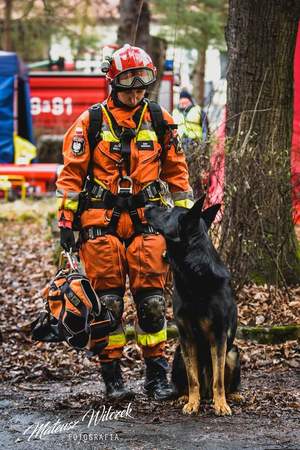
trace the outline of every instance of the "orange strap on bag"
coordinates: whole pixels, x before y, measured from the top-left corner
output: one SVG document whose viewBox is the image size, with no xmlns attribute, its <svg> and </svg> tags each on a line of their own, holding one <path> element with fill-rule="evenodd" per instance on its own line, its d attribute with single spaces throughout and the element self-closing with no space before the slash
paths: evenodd
<svg viewBox="0 0 300 450">
<path fill-rule="evenodd" d="M 78 350 L 84 349 L 98 354 L 108 344 L 108 334 L 116 328 L 116 322 L 112 314 L 106 307 L 106 305 L 101 303 L 97 295 L 86 276 L 80 272 L 79 265 L 76 257 L 72 253 L 62 252 L 62 255 L 68 259 L 68 267 L 59 269 L 57 273 L 44 290 L 43 294 L 46 304 L 46 309 L 32 325 L 32 333 L 33 339 L 50 342 L 55 342 L 64 341 L 72 347 Z"/>
</svg>

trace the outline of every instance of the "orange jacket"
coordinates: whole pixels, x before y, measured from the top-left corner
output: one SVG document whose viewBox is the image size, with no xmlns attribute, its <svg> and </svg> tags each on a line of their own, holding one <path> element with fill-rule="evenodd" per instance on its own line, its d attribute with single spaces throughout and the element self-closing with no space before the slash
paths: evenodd
<svg viewBox="0 0 300 450">
<path fill-rule="evenodd" d="M 166 155 L 162 160 L 160 156 L 162 150 L 152 125 L 150 114 L 146 106 L 137 129 L 133 117 L 139 106 L 129 110 L 114 106 L 113 100 L 109 97 L 106 105 L 120 127 L 133 128 L 137 131 L 136 137 L 131 140 L 130 171 L 130 176 L 133 181 L 133 194 L 137 193 L 144 187 L 155 180 L 160 179 L 167 182 L 174 202 L 188 201 L 193 198 L 192 191 L 188 181 L 188 173 L 184 153 L 174 143 L 172 139 L 176 135 L 176 131 L 167 131 L 165 137 Z M 58 214 L 59 220 L 64 219 L 71 222 L 78 205 L 78 196 L 82 189 L 87 172 L 90 154 L 87 132 L 89 125 L 89 114 L 86 110 L 68 130 L 64 138 L 63 149 L 64 165 L 57 181 Z M 120 164 L 121 156 L 117 149 L 118 137 L 114 132 L 107 116 L 103 110 L 103 117 L 101 133 L 101 139 L 94 150 L 93 155 L 93 168 L 94 180 L 115 194 L 117 194 L 119 174 L 118 164 Z M 90 209 L 83 212 L 81 222 L 83 227 L 94 225 L 101 226 L 107 226 L 112 212 L 99 209 Z M 163 110 L 164 119 L 170 124 L 174 123 L 172 117 L 167 111 Z M 139 208 L 140 219 L 144 220 L 143 208 Z M 147 148 L 143 148 L 143 142 L 147 141 Z M 121 216 L 120 222 L 122 222 L 122 216 L 127 216 L 125 211 Z M 122 170 L 125 177 L 125 166 Z M 149 146 L 149 135 L 151 141 Z"/>
</svg>

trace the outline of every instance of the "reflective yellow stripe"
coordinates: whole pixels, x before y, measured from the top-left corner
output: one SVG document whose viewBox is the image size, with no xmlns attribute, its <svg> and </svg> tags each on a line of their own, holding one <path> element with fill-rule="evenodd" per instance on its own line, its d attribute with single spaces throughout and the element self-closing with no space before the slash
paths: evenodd
<svg viewBox="0 0 300 450">
<path fill-rule="evenodd" d="M 143 118 L 147 108 L 148 104 L 146 102 L 143 108 L 142 114 L 141 114 L 138 126 L 136 132 L 137 130 L 137 134 L 138 133 L 142 124 Z"/>
<path fill-rule="evenodd" d="M 119 142 L 119 140 L 117 136 L 114 131 L 111 120 L 107 112 L 105 107 L 101 105 L 103 113 L 105 114 L 110 130 L 111 133 L 115 139 L 114 143 L 115 142 Z M 103 134 L 103 136 L 105 132 L 104 130 Z"/>
<path fill-rule="evenodd" d="M 77 200 L 79 197 L 79 192 L 71 191 L 65 191 L 61 189 L 57 189 L 56 192 L 56 198 L 63 198 L 65 197 L 70 199 Z"/>
<path fill-rule="evenodd" d="M 78 200 L 68 199 L 69 198 L 63 199 L 64 198 L 59 198 L 56 200 L 57 204 L 57 209 L 59 210 L 63 208 L 63 209 L 70 210 L 74 212 L 76 212 L 78 207 Z"/>
<path fill-rule="evenodd" d="M 193 207 L 194 203 L 191 199 L 185 199 L 183 200 L 178 200 L 174 201 L 174 206 L 183 207 L 189 209 Z"/>
<path fill-rule="evenodd" d="M 137 135 L 136 140 L 137 141 L 158 141 L 157 135 L 156 135 L 155 131 L 147 130 L 140 130 Z"/>
<path fill-rule="evenodd" d="M 125 345 L 126 343 L 126 337 L 124 333 L 119 333 L 121 334 L 113 334 L 109 335 L 108 343 L 107 347 L 112 346 L 117 347 L 121 347 Z"/>
<path fill-rule="evenodd" d="M 110 130 L 106 130 L 102 131 L 102 139 L 109 142 L 120 142 L 120 140 L 116 134 L 113 128 L 112 122 L 106 110 L 106 108 L 101 105 L 103 113 L 104 113 L 108 123 Z M 156 140 L 157 142 L 157 137 L 155 133 L 150 131 L 146 130 L 139 131 L 142 124 L 143 118 L 147 108 L 147 103 L 145 103 L 142 112 L 136 131 L 137 135 L 144 132 L 149 133 L 142 137 L 137 140 Z"/>
<path fill-rule="evenodd" d="M 114 135 L 113 134 L 110 130 L 105 130 L 107 131 L 102 131 L 102 139 L 103 141 L 112 142 L 120 142 L 120 140 Z"/>
<path fill-rule="evenodd" d="M 167 340 L 167 329 L 165 328 L 155 333 L 149 334 L 141 334 L 137 333 L 137 342 L 139 345 L 146 346 L 152 346 L 156 345 L 161 342 L 163 342 Z"/>
</svg>

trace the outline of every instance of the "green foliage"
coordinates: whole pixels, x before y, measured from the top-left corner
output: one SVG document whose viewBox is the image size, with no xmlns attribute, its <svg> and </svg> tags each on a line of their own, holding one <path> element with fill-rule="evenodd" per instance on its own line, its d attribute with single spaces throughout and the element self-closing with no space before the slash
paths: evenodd
<svg viewBox="0 0 300 450">
<path fill-rule="evenodd" d="M 205 49 L 209 43 L 213 44 L 220 47 L 224 47 L 224 29 L 227 17 L 227 3 L 222 0 L 152 0 L 153 12 L 159 15 L 160 23 L 165 26 L 164 36 L 170 43 L 190 49 L 196 48 L 199 49 Z"/>
<path fill-rule="evenodd" d="M 266 327 L 239 327 L 237 334 L 238 338 L 251 341 L 255 341 L 262 344 L 277 344 L 285 342 L 289 340 L 295 340 L 299 339 L 300 335 L 300 325 L 280 325 L 282 326 Z"/>
<path fill-rule="evenodd" d="M 63 37 L 68 37 L 75 57 L 80 57 L 83 52 L 87 49 L 96 48 L 97 41 L 91 28 L 95 25 L 95 20 L 91 11 L 91 0 L 77 0 L 74 8 L 70 8 L 70 3 L 66 0 L 49 0 L 39 3 L 34 1 L 12 0 L 13 12 L 9 25 L 12 50 L 17 52 L 26 61 L 35 61 L 48 58 L 48 53 L 53 36 L 58 40 Z M 0 13 L 0 34 L 3 38 L 5 27 L 3 18 L 5 12 L 3 9 Z"/>
</svg>

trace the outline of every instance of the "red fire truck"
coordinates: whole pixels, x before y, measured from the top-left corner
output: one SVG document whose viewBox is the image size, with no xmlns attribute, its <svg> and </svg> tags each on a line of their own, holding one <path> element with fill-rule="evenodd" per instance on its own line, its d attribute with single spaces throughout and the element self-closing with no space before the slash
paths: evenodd
<svg viewBox="0 0 300 450">
<path fill-rule="evenodd" d="M 38 161 L 43 164 L 26 165 L 6 164 L 0 165 L 0 177 L 10 180 L 21 177 L 24 185 L 30 183 L 37 193 L 44 193 L 49 190 L 53 190 L 58 164 L 62 162 L 61 145 L 64 134 L 77 117 L 92 104 L 103 101 L 107 97 L 109 88 L 104 75 L 71 71 L 69 72 L 30 72 L 31 110 L 38 151 Z M 166 72 L 163 78 L 159 95 L 159 102 L 171 112 L 173 105 L 173 72 Z M 0 188 L 0 194 L 4 190 Z"/>
<path fill-rule="evenodd" d="M 63 135 L 76 118 L 85 110 L 94 103 L 101 102 L 107 97 L 109 88 L 104 75 L 94 74 L 90 73 L 88 74 L 77 72 L 30 72 L 30 79 L 31 101 L 31 110 L 36 137 L 38 138 L 43 135 Z M 165 72 L 161 84 L 159 96 L 159 103 L 171 112 L 173 107 L 173 76 L 172 72 Z"/>
</svg>

